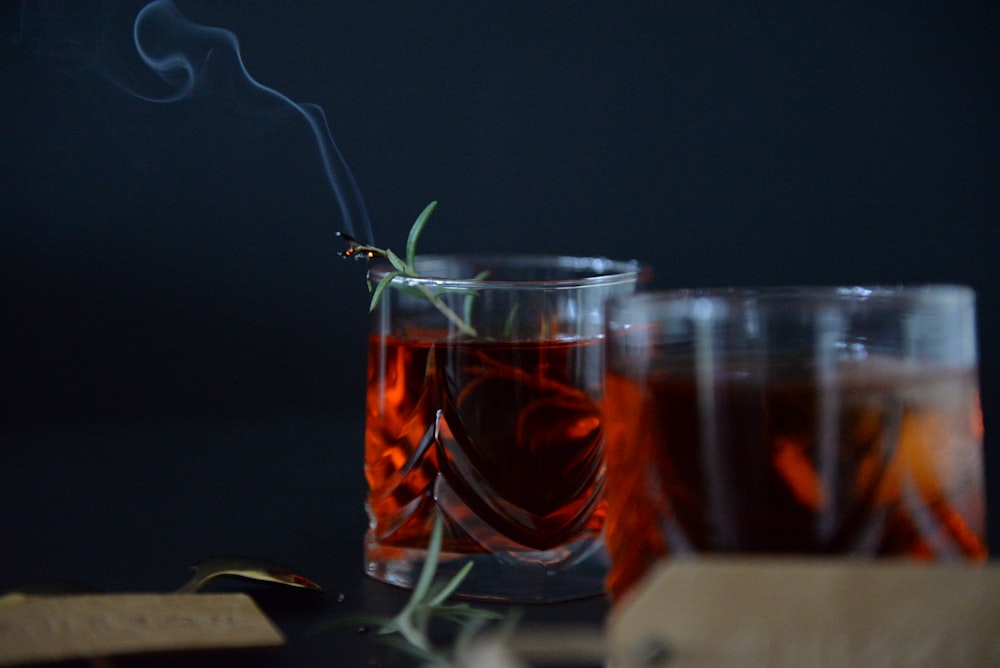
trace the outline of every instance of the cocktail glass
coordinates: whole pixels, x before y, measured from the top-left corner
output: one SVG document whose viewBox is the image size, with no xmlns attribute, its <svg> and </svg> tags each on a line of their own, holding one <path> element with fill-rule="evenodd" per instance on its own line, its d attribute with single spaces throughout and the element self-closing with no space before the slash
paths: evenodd
<svg viewBox="0 0 1000 668">
<path fill-rule="evenodd" d="M 607 586 L 618 602 L 660 558 L 697 553 L 824 554 L 977 560 L 986 558 L 981 406 L 979 402 L 974 294 L 966 287 L 937 285 L 902 287 L 719 289 L 647 293 L 613 301 L 608 307 L 608 374 L 605 394 L 607 541 L 612 563 Z"/>
<path fill-rule="evenodd" d="M 459 595 L 502 601 L 558 601 L 601 593 L 608 560 L 603 545 L 604 429 L 599 405 L 604 387 L 604 304 L 610 298 L 633 293 L 645 270 L 637 263 L 594 258 L 519 255 L 419 256 L 415 262 L 421 278 L 393 277 L 391 264 L 374 266 L 369 275 L 375 285 L 391 279 L 373 311 L 368 357 L 365 471 L 369 487 L 367 506 L 370 524 L 365 540 L 366 572 L 381 581 L 412 588 L 422 567 L 435 518 L 441 517 L 444 529 L 439 575 L 449 577 L 470 561 L 475 564 L 458 591 Z"/>
</svg>

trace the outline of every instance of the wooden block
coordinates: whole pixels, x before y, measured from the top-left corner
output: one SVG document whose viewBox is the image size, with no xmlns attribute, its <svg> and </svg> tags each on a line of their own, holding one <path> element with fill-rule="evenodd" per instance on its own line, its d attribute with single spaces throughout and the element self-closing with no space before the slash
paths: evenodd
<svg viewBox="0 0 1000 668">
<path fill-rule="evenodd" d="M 8 596 L 0 601 L 0 665 L 12 665 L 36 662 L 103 657 L 137 653 L 260 647 L 281 645 L 285 641 L 282 634 L 247 595 L 239 593 L 219 594 L 94 594 L 59 596 Z"/>
<path fill-rule="evenodd" d="M 608 635 L 615 667 L 663 665 L 673 668 L 704 666 L 824 667 L 831 666 L 1000 666 L 1000 568 L 996 565 L 922 565 L 911 562 L 701 558 L 667 561 L 651 573 L 630 598 L 614 609 L 608 620 Z M 647 659 L 658 654 L 662 664 Z"/>
</svg>

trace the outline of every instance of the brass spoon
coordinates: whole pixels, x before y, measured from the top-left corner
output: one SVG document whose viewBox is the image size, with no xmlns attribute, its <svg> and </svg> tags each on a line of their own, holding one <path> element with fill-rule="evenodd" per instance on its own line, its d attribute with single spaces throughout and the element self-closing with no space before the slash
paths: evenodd
<svg viewBox="0 0 1000 668">
<path fill-rule="evenodd" d="M 209 558 L 198 562 L 191 566 L 194 576 L 174 592 L 177 593 L 191 593 L 199 591 L 212 581 L 220 577 L 234 577 L 252 581 L 270 583 L 319 592 L 323 591 L 321 587 L 309 578 L 275 562 L 258 558 L 230 556 Z M 48 582 L 17 588 L 0 594 L 0 603 L 10 603 L 22 600 L 27 596 L 45 596 L 87 593 L 96 593 L 101 590 L 74 582 Z"/>
<path fill-rule="evenodd" d="M 265 559 L 244 557 L 213 557 L 198 562 L 191 566 L 194 576 L 175 591 L 179 593 L 195 592 L 201 589 L 209 583 L 219 577 L 234 577 L 252 581 L 263 582 L 322 592 L 322 588 L 306 576 L 297 573 L 285 566 Z"/>
</svg>

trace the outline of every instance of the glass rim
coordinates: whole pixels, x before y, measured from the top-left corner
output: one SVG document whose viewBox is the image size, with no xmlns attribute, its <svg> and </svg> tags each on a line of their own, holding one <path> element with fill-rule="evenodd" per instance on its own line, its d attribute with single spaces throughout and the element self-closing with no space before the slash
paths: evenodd
<svg viewBox="0 0 1000 668">
<path fill-rule="evenodd" d="M 600 256 L 578 256 L 551 254 L 498 253 L 465 253 L 416 255 L 415 262 L 423 273 L 418 277 L 396 276 L 393 280 L 407 284 L 459 289 L 474 286 L 479 289 L 560 289 L 618 285 L 648 281 L 652 275 L 651 267 L 637 260 L 615 260 Z M 514 280 L 467 277 L 459 278 L 441 275 L 435 267 L 455 263 L 467 263 L 476 266 L 503 264 L 509 267 L 529 267 L 562 269 L 581 274 L 562 278 Z M 388 260 L 380 259 L 369 266 L 369 278 L 379 281 L 395 269 Z"/>
<path fill-rule="evenodd" d="M 613 304 L 653 304 L 693 302 L 697 301 L 723 303 L 752 299 L 760 303 L 805 303 L 812 301 L 819 303 L 843 303 L 883 305 L 919 301 L 958 305 L 972 304 L 975 300 L 975 292 L 970 286 L 954 283 L 915 283 L 907 284 L 816 285 L 730 286 L 667 289 L 647 291 L 613 299 Z"/>
</svg>

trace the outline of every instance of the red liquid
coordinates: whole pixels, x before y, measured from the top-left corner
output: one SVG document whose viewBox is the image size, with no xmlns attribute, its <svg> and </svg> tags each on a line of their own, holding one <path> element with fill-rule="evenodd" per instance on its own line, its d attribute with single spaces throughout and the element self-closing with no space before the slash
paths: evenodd
<svg viewBox="0 0 1000 668">
<path fill-rule="evenodd" d="M 370 490 L 368 505 L 374 539 L 383 547 L 426 547 L 442 488 L 461 501 L 446 508 L 445 551 L 466 553 L 503 550 L 550 550 L 582 536 L 599 534 L 605 514 L 599 496 L 603 483 L 602 430 L 599 409 L 593 398 L 601 390 L 601 348 L 594 343 L 550 341 L 500 342 L 452 340 L 418 341 L 372 336 L 369 345 L 366 444 L 366 473 Z"/>
<path fill-rule="evenodd" d="M 858 373 L 844 372 L 839 383 L 823 390 L 811 380 L 773 378 L 766 383 L 737 378 L 717 380 L 713 393 L 717 412 L 707 420 L 692 377 L 667 370 L 654 370 L 643 384 L 617 374 L 609 374 L 606 387 L 608 546 L 614 564 L 606 584 L 617 599 L 660 557 L 679 552 L 720 552 L 893 555 L 930 558 L 952 556 L 981 560 L 986 558 L 982 476 L 982 425 L 975 375 L 971 372 L 942 376 L 885 367 L 875 374 L 858 367 Z"/>
</svg>

